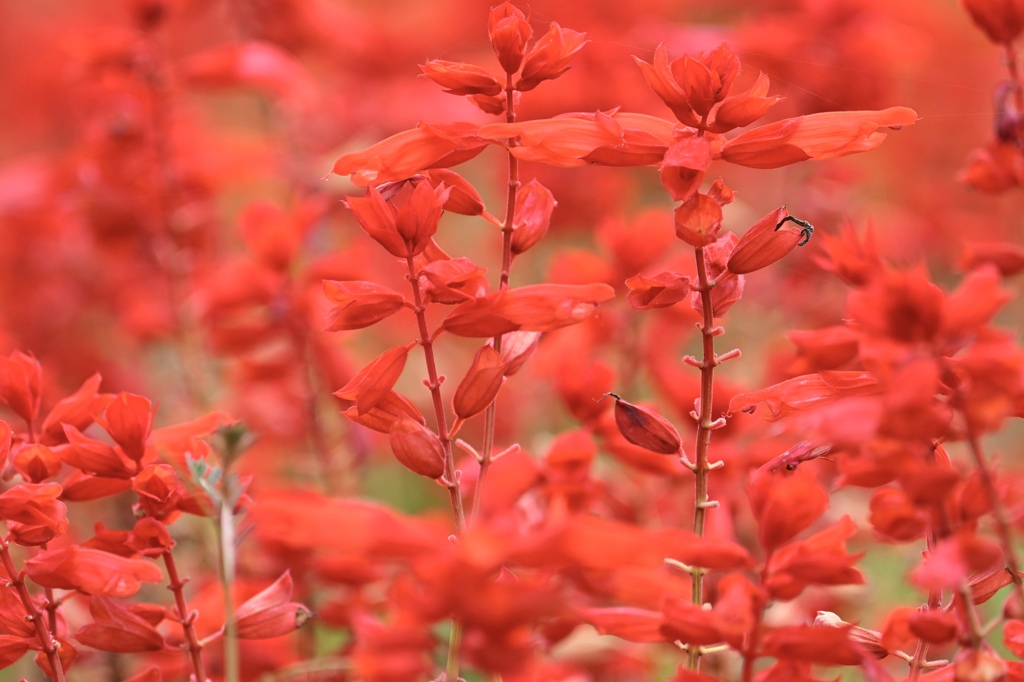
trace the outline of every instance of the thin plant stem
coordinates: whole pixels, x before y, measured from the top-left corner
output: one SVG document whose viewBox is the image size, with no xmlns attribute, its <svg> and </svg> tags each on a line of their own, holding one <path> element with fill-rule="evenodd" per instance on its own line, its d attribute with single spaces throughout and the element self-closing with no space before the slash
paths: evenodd
<svg viewBox="0 0 1024 682">
<path fill-rule="evenodd" d="M 1000 501 L 992 473 L 987 464 L 977 435 L 971 431 L 969 435 L 969 448 L 987 497 L 991 502 L 992 507 L 991 512 L 996 524 L 996 530 L 1014 588 L 1020 603 L 1024 605 L 1024 582 L 1021 577 L 1020 566 L 1014 551 L 1010 526 L 1007 520 L 1004 508 Z"/>
<path fill-rule="evenodd" d="M 54 682 L 64 682 L 65 678 L 61 660 L 58 651 L 60 644 L 53 633 L 47 627 L 47 621 L 42 612 L 37 609 L 25 582 L 25 574 L 16 569 L 9 551 L 9 543 L 5 540 L 0 540 L 0 560 L 8 576 L 10 586 L 15 588 L 26 611 L 26 620 L 32 623 L 38 640 L 52 670 Z M 55 631 L 55 622 L 50 628 Z"/>
<path fill-rule="evenodd" d="M 704 248 L 695 248 L 695 256 L 698 279 L 698 288 L 703 310 L 703 318 L 701 326 L 702 350 L 700 404 L 698 416 L 693 469 L 695 475 L 693 532 L 699 537 L 704 535 L 707 509 L 711 506 L 708 494 L 709 449 L 712 427 L 712 408 L 714 369 L 716 365 L 714 345 L 715 330 L 712 299 L 712 285 L 708 279 Z M 703 586 L 704 570 L 695 570 L 692 574 L 692 604 L 702 606 L 704 599 Z M 690 647 L 687 657 L 687 667 L 692 670 L 699 669 L 700 647 Z"/>
<path fill-rule="evenodd" d="M 180 623 L 181 623 L 194 676 L 197 682 L 205 682 L 206 678 L 201 653 L 201 647 L 193 625 L 197 613 L 189 613 L 183 591 L 184 582 L 179 576 L 172 552 L 166 551 L 163 556 L 169 579 L 168 589 L 173 593 Z"/>
<path fill-rule="evenodd" d="M 234 615 L 234 606 L 233 593 L 236 575 L 237 560 L 236 555 L 236 542 L 233 510 L 235 499 L 235 493 L 233 489 L 233 478 L 229 475 L 226 462 L 222 480 L 223 489 L 218 511 L 219 515 L 220 575 L 223 592 L 225 618 L 224 633 L 224 682 L 238 682 L 240 675 L 240 663 L 237 632 L 237 625 Z"/>
<path fill-rule="evenodd" d="M 408 275 L 414 298 L 414 307 L 419 333 L 419 343 L 423 349 L 428 376 L 427 385 L 431 395 L 439 439 L 442 443 L 444 455 L 444 478 L 447 483 L 454 521 L 456 537 L 461 537 L 467 528 L 459 478 L 456 473 L 450 435 L 440 389 L 440 380 L 437 368 L 432 339 L 427 324 L 423 299 L 413 258 L 407 257 Z M 462 623 L 453 618 L 449 640 L 449 648 L 446 669 L 446 679 L 450 681 L 457 680 L 460 666 L 459 658 L 462 630 Z"/>
<path fill-rule="evenodd" d="M 520 186 L 518 158 L 508 151 L 508 178 L 505 216 L 501 226 L 502 238 L 502 262 L 499 280 L 499 289 L 508 289 L 512 262 L 512 238 L 518 190 Z M 484 434 L 479 467 L 479 472 L 472 500 L 470 517 L 474 519 L 480 504 L 484 483 L 492 461 L 496 425 L 497 399 L 488 406 L 485 412 Z M 508 74 L 506 80 L 506 121 L 513 124 L 516 120 L 512 75 Z M 502 335 L 494 337 L 494 350 L 500 353 L 502 344 Z M 514 146 L 515 140 L 511 138 L 508 142 L 509 147 Z"/>
</svg>

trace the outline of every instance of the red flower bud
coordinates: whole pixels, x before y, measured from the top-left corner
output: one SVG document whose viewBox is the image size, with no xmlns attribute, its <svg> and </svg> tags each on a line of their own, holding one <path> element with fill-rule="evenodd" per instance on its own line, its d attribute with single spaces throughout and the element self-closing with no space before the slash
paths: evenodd
<svg viewBox="0 0 1024 682">
<path fill-rule="evenodd" d="M 355 402 L 359 412 L 368 412 L 389 393 L 401 374 L 407 361 L 410 343 L 389 349 L 377 357 L 355 375 L 344 387 L 333 393 L 336 397 Z"/>
<path fill-rule="evenodd" d="M 511 246 L 512 253 L 518 255 L 523 253 L 535 245 L 547 232 L 553 210 L 557 204 L 551 192 L 536 180 L 532 180 L 521 189 L 517 196 Z"/>
<path fill-rule="evenodd" d="M 303 626 L 314 615 L 307 607 L 300 603 L 290 601 L 293 589 L 293 583 L 289 572 L 287 570 L 276 582 L 244 603 L 236 610 L 235 617 L 237 637 L 244 639 L 264 639 L 286 635 Z"/>
<path fill-rule="evenodd" d="M 493 402 L 504 381 L 506 366 L 498 352 L 489 345 L 484 345 L 478 350 L 466 375 L 456 390 L 453 400 L 453 408 L 456 415 L 463 419 L 467 419 L 483 411 Z"/>
<path fill-rule="evenodd" d="M 518 72 L 524 56 L 526 43 L 532 35 L 532 30 L 523 12 L 507 1 L 491 9 L 488 18 L 488 32 L 490 41 L 501 66 L 506 73 L 511 74 Z"/>
<path fill-rule="evenodd" d="M 813 228 L 808 222 L 791 217 L 783 206 L 762 218 L 743 235 L 730 255 L 727 266 L 730 271 L 737 274 L 744 274 L 761 269 L 778 261 L 796 247 L 806 244 L 813 232 Z"/>
<path fill-rule="evenodd" d="M 607 394 L 616 399 L 614 413 L 617 427 L 624 438 L 631 443 L 656 453 L 669 455 L 682 454 L 682 446 L 679 434 L 671 423 L 651 409 L 628 403 L 615 394 Z"/>
<path fill-rule="evenodd" d="M 426 477 L 436 479 L 441 477 L 445 470 L 445 458 L 444 449 L 440 439 L 435 433 L 423 425 L 409 418 L 401 417 L 392 424 L 389 432 L 392 449 L 399 462 L 412 471 Z"/>
<path fill-rule="evenodd" d="M 149 400 L 142 396 L 121 392 L 116 399 L 107 406 L 102 424 L 115 441 L 120 445 L 126 455 L 135 462 L 139 462 L 145 454 L 145 445 L 153 425 L 154 408 Z"/>
<path fill-rule="evenodd" d="M 674 272 L 662 272 L 651 278 L 638 276 L 627 279 L 625 283 L 630 290 L 627 298 L 631 306 L 635 309 L 646 309 L 667 307 L 690 297 L 691 293 L 690 277 Z"/>
</svg>

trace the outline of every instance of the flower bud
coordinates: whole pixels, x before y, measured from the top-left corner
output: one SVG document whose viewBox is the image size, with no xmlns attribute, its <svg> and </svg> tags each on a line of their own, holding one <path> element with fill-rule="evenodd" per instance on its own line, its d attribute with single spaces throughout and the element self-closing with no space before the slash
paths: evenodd
<svg viewBox="0 0 1024 682">
<path fill-rule="evenodd" d="M 738 275 L 755 271 L 777 262 L 796 247 L 806 244 L 813 232 L 813 228 L 809 223 L 791 217 L 783 206 L 762 218 L 743 235 L 730 255 L 727 268 Z"/>
<path fill-rule="evenodd" d="M 392 424 L 389 434 L 392 449 L 396 457 L 403 466 L 420 475 L 435 479 L 439 478 L 444 474 L 445 466 L 444 448 L 438 436 L 428 428 L 407 417 L 401 417 Z"/>
<path fill-rule="evenodd" d="M 533 247 L 547 232 L 553 210 L 557 204 L 551 192 L 536 180 L 532 180 L 521 189 L 517 197 L 511 245 L 513 255 L 519 255 Z"/>
<path fill-rule="evenodd" d="M 617 427 L 624 438 L 631 443 L 656 453 L 669 455 L 682 454 L 681 438 L 675 428 L 666 419 L 650 409 L 626 402 L 614 394 L 606 394 L 616 398 L 614 414 Z"/>
<path fill-rule="evenodd" d="M 504 381 L 505 365 L 499 353 L 492 346 L 484 345 L 478 350 L 466 375 L 456 390 L 453 400 L 454 414 L 463 419 L 467 419 L 483 411 L 493 402 Z"/>
<path fill-rule="evenodd" d="M 499 62 L 506 73 L 513 74 L 517 72 L 522 64 L 526 43 L 532 35 L 532 31 L 524 13 L 509 2 L 505 2 L 500 5 L 491 9 L 488 18 L 488 32 L 491 43 Z"/>
</svg>

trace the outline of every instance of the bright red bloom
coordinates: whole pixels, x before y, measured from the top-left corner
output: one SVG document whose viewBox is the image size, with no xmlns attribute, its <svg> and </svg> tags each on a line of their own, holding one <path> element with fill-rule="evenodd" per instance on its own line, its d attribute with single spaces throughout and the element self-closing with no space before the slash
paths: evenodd
<svg viewBox="0 0 1024 682">
<path fill-rule="evenodd" d="M 332 172 L 339 175 L 351 175 L 352 182 L 358 186 L 368 187 L 407 179 L 427 169 L 455 166 L 472 158 L 482 151 L 488 143 L 477 135 L 477 126 L 465 123 L 433 126 L 421 123 L 417 128 L 401 132 L 375 144 L 363 151 L 344 154 L 335 162 Z"/>
<path fill-rule="evenodd" d="M 60 470 L 63 463 L 58 455 L 52 450 L 46 446 L 37 444 L 18 450 L 12 460 L 12 466 L 28 481 L 34 483 L 40 483 L 56 475 Z M 3 448 L 0 448 L 0 455 L 4 455 Z"/>
<path fill-rule="evenodd" d="M 852 287 L 860 287 L 865 285 L 884 269 L 872 226 L 868 226 L 862 243 L 858 238 L 852 225 L 848 223 L 841 228 L 838 238 L 827 234 L 821 235 L 820 242 L 825 254 L 824 256 L 814 256 L 814 260 L 822 269 L 835 274 Z"/>
<path fill-rule="evenodd" d="M 66 505 L 58 499 L 62 493 L 62 487 L 56 483 L 42 484 L 23 483 L 12 487 L 0 494 L 0 519 L 6 520 L 16 543 L 26 545 L 39 545 L 65 533 L 68 525 Z"/>
<path fill-rule="evenodd" d="M 664 620 L 661 612 L 631 607 L 589 608 L 585 613 L 586 620 L 595 627 L 600 634 L 607 635 L 613 635 L 630 642 L 662 642 L 666 639 L 660 630 Z"/>
<path fill-rule="evenodd" d="M 519 70 L 524 56 L 526 43 L 532 35 L 532 30 L 524 13 L 507 1 L 490 9 L 488 17 L 488 33 L 492 47 L 504 71 L 508 74 L 514 74 Z"/>
<path fill-rule="evenodd" d="M 373 406 L 366 410 L 359 410 L 357 406 L 352 406 L 343 412 L 347 418 L 366 427 L 382 433 L 388 433 L 397 419 L 408 418 L 425 425 L 425 419 L 416 407 L 406 398 L 391 390 L 386 393 L 382 398 L 374 402 Z"/>
<path fill-rule="evenodd" d="M 594 314 L 599 303 L 612 299 L 616 292 L 606 284 L 575 285 L 539 284 L 503 290 L 461 304 L 445 320 L 442 326 L 449 331 L 460 336 L 484 338 L 496 336 L 517 330 L 545 332 L 582 322 Z"/>
<path fill-rule="evenodd" d="M 778 658 L 812 662 L 823 665 L 859 665 L 866 653 L 853 641 L 848 627 L 808 626 L 792 626 L 775 629 L 765 634 L 763 641 L 764 655 Z"/>
<path fill-rule="evenodd" d="M 677 237 L 688 244 L 698 248 L 707 246 L 717 240 L 723 217 L 722 206 L 707 194 L 696 193 L 675 209 L 675 228 Z"/>
<path fill-rule="evenodd" d="M 98 650 L 116 653 L 138 653 L 161 650 L 166 646 L 163 637 L 150 622 L 133 611 L 132 607 L 102 596 L 92 596 L 89 601 L 89 611 L 94 621 L 75 632 L 75 637 L 80 643 Z"/>
<path fill-rule="evenodd" d="M 562 28 L 556 23 L 552 23 L 547 33 L 536 41 L 525 58 L 520 76 L 515 85 L 516 90 L 522 92 L 534 89 L 543 81 L 555 79 L 569 69 L 569 63 L 574 55 L 587 43 L 586 34 Z"/>
<path fill-rule="evenodd" d="M 98 393 L 102 378 L 97 372 L 87 379 L 75 393 L 57 402 L 50 410 L 43 422 L 42 429 L 42 441 L 48 445 L 63 443 L 66 439 L 62 424 L 69 424 L 81 430 L 94 422 L 96 418 L 114 398 L 114 395 Z"/>
<path fill-rule="evenodd" d="M 132 481 L 132 488 L 139 497 L 139 505 L 148 515 L 157 519 L 163 519 L 176 510 L 187 497 L 184 485 L 170 466 L 165 464 L 152 464 L 145 467 Z"/>
<path fill-rule="evenodd" d="M 91 595 L 115 597 L 126 597 L 136 594 L 143 582 L 156 583 L 163 581 L 163 573 L 157 566 L 147 560 L 126 558 L 98 550 L 74 545 L 46 551 L 25 562 L 25 570 L 31 579 L 42 586 L 63 589 L 76 589 Z"/>
<path fill-rule="evenodd" d="M 104 477 L 128 479 L 138 471 L 138 463 L 128 459 L 122 452 L 106 443 L 86 436 L 73 426 L 65 424 L 64 431 L 69 442 L 67 446 L 59 449 L 60 455 L 65 463 L 86 473 Z"/>
<path fill-rule="evenodd" d="M 768 567 L 768 576 L 765 586 L 773 598 L 783 600 L 795 599 L 807 585 L 851 585 L 864 583 L 864 577 L 853 565 L 862 555 L 848 555 L 845 542 L 857 532 L 857 526 L 849 516 L 844 516 L 840 521 L 802 541 L 789 544 L 774 553 Z"/>
<path fill-rule="evenodd" d="M 828 371 L 793 378 L 767 388 L 747 393 L 736 394 L 729 402 L 729 412 L 752 411 L 761 403 L 765 403 L 768 410 L 766 418 L 771 421 L 779 419 L 791 413 L 849 396 L 867 395 L 878 392 L 881 388 L 878 381 L 871 373 L 851 371 Z"/>
<path fill-rule="evenodd" d="M 660 166 L 660 177 L 662 185 L 669 191 L 674 201 L 686 201 L 699 189 L 712 158 L 711 145 L 708 138 L 691 135 L 682 138 L 671 145 L 664 156 Z"/>
<path fill-rule="evenodd" d="M 150 401 L 144 397 L 123 392 L 108 405 L 100 423 L 122 449 L 125 455 L 134 462 L 139 462 L 145 454 L 146 443 L 152 429 L 155 409 Z"/>
<path fill-rule="evenodd" d="M 788 542 L 816 521 L 829 506 L 829 496 L 819 483 L 810 477 L 801 475 L 783 476 L 772 474 L 760 468 L 752 477 L 748 492 L 752 509 L 759 526 L 759 542 L 767 551 L 772 551 Z"/>
<path fill-rule="evenodd" d="M 33 355 L 14 350 L 8 358 L 0 358 L 0 399 L 29 424 L 33 423 L 37 416 L 40 408 L 42 375 L 40 365 Z"/>
<path fill-rule="evenodd" d="M 393 256 L 405 259 L 422 253 L 427 247 L 437 228 L 449 191 L 440 185 L 436 189 L 428 182 L 419 182 L 414 187 L 405 183 L 400 190 L 388 200 L 375 188 L 370 188 L 364 198 L 354 197 L 348 199 L 347 204 L 364 230 Z"/>
<path fill-rule="evenodd" d="M 728 45 L 723 44 L 709 52 L 703 52 L 695 59 L 687 55 L 669 63 L 666 47 L 658 45 L 652 65 L 634 57 L 649 85 L 673 112 L 677 119 L 685 125 L 693 128 L 706 127 L 713 107 L 727 97 L 732 84 L 741 69 L 739 61 Z"/>
<path fill-rule="evenodd" d="M 290 633 L 303 626 L 313 615 L 311 611 L 301 603 L 291 601 L 293 589 L 293 582 L 289 571 L 286 571 L 277 581 L 238 607 L 234 616 L 237 636 L 242 639 L 264 639 L 282 636 Z"/>
<path fill-rule="evenodd" d="M 471 260 L 465 257 L 461 258 L 435 260 L 423 266 L 419 271 L 420 286 L 423 292 L 425 301 L 446 304 L 458 304 L 487 294 L 488 284 L 484 269 L 479 267 Z"/>
<path fill-rule="evenodd" d="M 439 85 L 449 94 L 465 96 L 479 94 L 487 96 L 494 96 L 502 92 L 504 88 L 503 84 L 486 70 L 473 64 L 452 62 L 443 60 L 431 60 L 419 66 L 425 76 Z"/>
<path fill-rule="evenodd" d="M 631 306 L 636 309 L 646 309 L 668 307 L 680 301 L 688 299 L 692 293 L 690 277 L 674 272 L 661 272 L 651 278 L 638 276 L 627 279 L 625 283 L 630 290 L 627 298 Z"/>
<path fill-rule="evenodd" d="M 370 281 L 346 281 L 324 280 L 323 285 L 324 294 L 334 305 L 328 315 L 327 331 L 336 331 L 361 329 L 372 325 L 392 315 L 404 306 L 405 300 L 401 294 L 385 286 Z"/>
<path fill-rule="evenodd" d="M 721 148 L 720 157 L 729 162 L 753 168 L 776 168 L 807 160 L 833 159 L 874 149 L 884 141 L 886 135 L 880 128 L 898 129 L 918 121 L 917 113 L 906 107 L 893 107 L 879 111 L 842 111 L 821 113 L 786 119 L 747 131 L 724 143 Z"/>
<path fill-rule="evenodd" d="M 344 387 L 332 394 L 345 400 L 354 401 L 359 412 L 365 413 L 370 410 L 388 394 L 400 376 L 406 364 L 411 343 L 391 348 L 375 358 L 356 374 Z"/>
</svg>

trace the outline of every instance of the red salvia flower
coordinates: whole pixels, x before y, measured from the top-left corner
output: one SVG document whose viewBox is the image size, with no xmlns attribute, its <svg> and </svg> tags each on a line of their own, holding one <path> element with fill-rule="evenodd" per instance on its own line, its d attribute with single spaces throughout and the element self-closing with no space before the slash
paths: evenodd
<svg viewBox="0 0 1024 682">
<path fill-rule="evenodd" d="M 157 583 L 163 581 L 163 573 L 157 566 L 147 560 L 126 558 L 98 550 L 73 545 L 40 553 L 25 563 L 25 570 L 31 579 L 42 586 L 63 589 L 75 589 L 90 595 L 117 597 L 126 597 L 136 594 L 143 583 Z"/>
<path fill-rule="evenodd" d="M 122 392 L 108 405 L 100 423 L 122 449 L 125 455 L 134 462 L 139 462 L 145 454 L 146 442 L 152 429 L 154 412 L 155 410 L 150 401 L 145 397 Z"/>
<path fill-rule="evenodd" d="M 650 278 L 637 275 L 624 281 L 630 291 L 627 298 L 633 308 L 642 310 L 656 308 L 668 307 L 691 296 L 692 291 L 690 277 L 676 272 L 662 272 Z"/>
<path fill-rule="evenodd" d="M 483 151 L 488 143 L 477 135 L 478 127 L 467 123 L 434 126 L 421 124 L 415 129 L 404 131 L 382 141 L 362 151 L 344 154 L 335 162 L 332 172 L 344 176 L 352 176 L 352 182 L 358 186 L 367 187 L 404 180 L 432 168 L 445 168 L 463 163 Z"/>
<path fill-rule="evenodd" d="M 34 356 L 15 350 L 6 358 L 0 358 L 0 398 L 16 413 L 31 425 L 38 415 L 40 407 L 42 378 L 40 365 Z"/>
<path fill-rule="evenodd" d="M 88 378 L 75 393 L 57 402 L 50 410 L 43 422 L 42 429 L 43 442 L 49 445 L 55 445 L 66 441 L 63 424 L 68 424 L 80 430 L 94 422 L 96 418 L 114 398 L 114 395 L 98 393 L 102 377 L 97 373 Z"/>
<path fill-rule="evenodd" d="M 434 260 L 419 269 L 420 283 L 426 301 L 447 304 L 457 304 L 486 295 L 488 287 L 484 269 L 479 267 L 468 258 Z"/>
<path fill-rule="evenodd" d="M 89 610 L 94 622 L 84 626 L 75 633 L 75 639 L 86 646 L 103 651 L 115 653 L 136 653 L 160 651 L 164 649 L 165 643 L 163 637 L 151 623 L 133 611 L 132 607 L 103 596 L 92 596 L 89 600 Z"/>
<path fill-rule="evenodd" d="M 324 294 L 334 305 L 328 314 L 327 331 L 353 330 L 368 327 L 392 315 L 405 305 L 405 299 L 401 294 L 385 286 L 373 282 L 363 281 L 346 281 L 324 280 L 323 285 Z"/>
<path fill-rule="evenodd" d="M 444 320 L 443 327 L 456 335 L 481 338 L 492 337 L 519 330 L 545 332 L 582 322 L 594 314 L 599 303 L 607 301 L 614 297 L 614 290 L 606 284 L 572 285 L 550 284 L 539 284 L 504 290 L 461 304 Z"/>
<path fill-rule="evenodd" d="M 845 111 L 821 113 L 786 119 L 745 132 L 726 142 L 721 147 L 720 158 L 739 165 L 760 169 L 776 168 L 802 161 L 832 159 L 873 149 L 881 144 L 887 135 L 880 128 L 896 129 L 913 124 L 919 119 L 915 111 L 904 107 L 895 107 L 879 111 Z"/>
<path fill-rule="evenodd" d="M 334 395 L 345 400 L 354 401 L 359 412 L 365 413 L 372 409 L 389 393 L 401 374 L 407 361 L 410 348 L 414 345 L 410 343 L 391 348 L 375 358 L 361 370 L 342 388 L 334 392 Z"/>
<path fill-rule="evenodd" d="M 522 254 L 538 243 L 548 230 L 552 213 L 557 203 L 549 190 L 534 179 L 525 185 L 518 193 L 516 199 L 515 221 L 513 225 L 512 242 L 512 254 L 517 255 Z"/>
<path fill-rule="evenodd" d="M 405 259 L 423 252 L 429 244 L 431 238 L 436 231 L 443 207 L 450 192 L 441 185 L 436 189 L 427 182 L 420 182 L 414 187 L 405 183 L 400 190 L 388 200 L 375 188 L 369 189 L 366 196 L 349 198 L 347 204 L 364 230 L 393 256 Z"/>
<path fill-rule="evenodd" d="M 705 247 L 717 240 L 723 218 L 722 207 L 711 197 L 705 194 L 698 193 L 693 195 L 675 209 L 675 224 L 676 236 L 681 240 L 694 247 Z"/>
<path fill-rule="evenodd" d="M 493 96 L 503 92 L 504 85 L 486 70 L 473 64 L 452 62 L 443 60 L 431 60 L 419 66 L 425 76 L 442 87 L 446 93 L 457 95 L 477 95 Z"/>
<path fill-rule="evenodd" d="M 163 464 L 152 464 L 145 467 L 132 481 L 132 488 L 139 497 L 139 505 L 146 514 L 157 519 L 163 519 L 176 510 L 181 502 L 186 498 L 186 491 L 184 485 L 169 465 Z"/>
<path fill-rule="evenodd" d="M 1020 0 L 962 0 L 962 4 L 974 22 L 993 42 L 1010 45 L 1024 30 L 1024 3 Z"/>
<path fill-rule="evenodd" d="M 264 639 L 282 636 L 293 632 L 304 625 L 313 615 L 311 611 L 301 603 L 291 601 L 293 589 L 293 583 L 290 572 L 286 571 L 277 581 L 239 606 L 234 615 L 237 636 L 242 639 Z"/>
<path fill-rule="evenodd" d="M 27 545 L 39 545 L 65 533 L 68 526 L 66 505 L 58 499 L 62 493 L 62 487 L 55 483 L 34 484 L 25 483 L 13 486 L 0 495 L 0 519 L 6 520 L 16 543 Z"/>
<path fill-rule="evenodd" d="M 13 467 L 23 478 L 32 483 L 40 483 L 54 476 L 60 471 L 62 464 L 60 457 L 51 449 L 43 445 L 36 444 L 19 449 L 12 460 Z"/>
<path fill-rule="evenodd" d="M 562 28 L 556 23 L 552 23 L 547 33 L 536 41 L 524 59 L 520 76 L 515 85 L 516 89 L 521 92 L 532 90 L 543 81 L 557 78 L 570 68 L 569 64 L 575 54 L 587 43 L 586 34 Z"/>
<path fill-rule="evenodd" d="M 522 64 L 526 44 L 532 35 L 532 30 L 524 13 L 510 3 L 506 1 L 490 10 L 488 17 L 488 33 L 492 47 L 504 71 L 508 74 L 513 74 L 517 72 Z"/>
<path fill-rule="evenodd" d="M 728 260 L 728 270 L 738 274 L 744 274 L 764 268 L 780 260 L 797 246 L 801 246 L 807 243 L 813 230 L 809 223 L 793 218 L 783 206 L 758 220 L 740 239 Z"/>
<path fill-rule="evenodd" d="M 666 103 L 681 123 L 692 128 L 705 127 L 713 107 L 727 97 L 733 82 L 740 70 L 739 61 L 728 45 L 723 44 L 709 52 L 703 52 L 695 59 L 687 55 L 670 63 L 665 45 L 660 45 L 655 52 L 653 65 L 634 57 L 651 89 Z"/>
<path fill-rule="evenodd" d="M 710 142 L 707 137 L 691 135 L 683 137 L 670 146 L 664 156 L 660 166 L 660 177 L 662 185 L 668 190 L 674 201 L 687 201 L 698 190 L 711 163 L 712 155 Z"/>
</svg>

